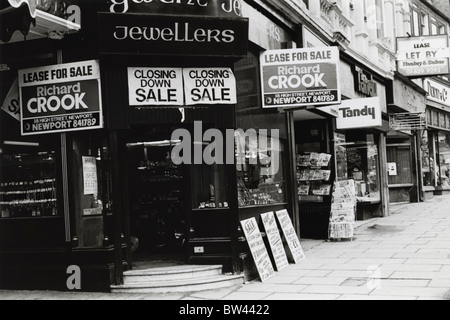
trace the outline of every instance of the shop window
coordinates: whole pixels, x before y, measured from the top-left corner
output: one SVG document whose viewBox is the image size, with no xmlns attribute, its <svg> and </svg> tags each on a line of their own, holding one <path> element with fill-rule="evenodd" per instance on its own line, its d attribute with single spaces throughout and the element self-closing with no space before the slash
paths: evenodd
<svg viewBox="0 0 450 320">
<path fill-rule="evenodd" d="M 102 136 L 83 133 L 78 133 L 72 137 L 72 158 L 70 159 L 71 175 L 71 199 L 72 211 L 75 216 L 75 224 L 76 244 L 80 248 L 102 247 L 105 243 L 104 217 L 111 207 L 111 181 L 108 177 L 108 166 L 104 165 L 108 156 L 108 150 L 103 143 Z"/>
<path fill-rule="evenodd" d="M 283 161 L 282 161 L 284 152 L 283 143 L 278 139 L 259 134 L 249 135 L 250 137 L 243 136 L 240 132 L 236 132 L 236 162 L 238 186 L 238 200 L 240 208 L 255 206 L 267 205 L 284 204 L 286 200 Z"/>
<path fill-rule="evenodd" d="M 381 202 L 379 165 L 379 159 L 377 143 L 373 134 L 347 133 L 346 138 L 346 142 L 341 141 L 336 145 L 340 154 L 337 158 L 337 167 L 341 169 L 337 171 L 337 180 L 343 180 L 347 178 L 355 180 L 357 191 L 357 198 L 359 202 Z"/>
<path fill-rule="evenodd" d="M 421 141 L 422 164 L 423 186 L 435 186 L 436 184 L 435 162 L 433 152 L 433 148 L 434 150 L 432 136 L 427 130 L 423 130 Z"/>
<path fill-rule="evenodd" d="M 1 218 L 34 218 L 58 216 L 62 215 L 62 211 L 58 210 L 57 179 L 57 159 L 58 155 L 56 149 L 57 143 L 53 144 L 52 148 L 49 144 L 43 145 L 38 142 L 22 142 L 4 141 L 3 147 L 0 147 L 0 206 Z"/>
<path fill-rule="evenodd" d="M 192 183 L 191 191 L 192 195 L 192 209 L 224 209 L 229 208 L 230 201 L 228 193 L 229 184 L 228 165 L 215 163 L 211 165 L 202 164 L 202 165 L 191 165 Z M 205 151 L 205 145 L 202 150 Z"/>
<path fill-rule="evenodd" d="M 440 183 L 442 187 L 450 187 L 450 134 L 441 132 L 438 134 L 439 150 L 439 173 Z"/>
</svg>

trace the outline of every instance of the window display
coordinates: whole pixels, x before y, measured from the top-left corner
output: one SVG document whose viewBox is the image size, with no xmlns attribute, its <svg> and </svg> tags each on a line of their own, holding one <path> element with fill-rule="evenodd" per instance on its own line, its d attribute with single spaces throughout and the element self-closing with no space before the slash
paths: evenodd
<svg viewBox="0 0 450 320">
<path fill-rule="evenodd" d="M 323 202 L 325 196 L 330 196 L 331 190 L 330 177 L 331 179 L 331 170 L 329 169 L 330 161 L 332 157 L 330 154 L 322 153 L 312 153 L 296 155 L 297 179 L 299 201 L 312 201 Z"/>
<path fill-rule="evenodd" d="M 439 171 L 440 183 L 442 187 L 450 187 L 450 134 L 442 132 L 439 132 L 438 136 L 439 150 Z"/>
<path fill-rule="evenodd" d="M 263 136 L 257 134 L 257 139 L 249 139 L 239 136 L 239 132 L 236 132 L 236 162 L 238 185 L 238 197 L 239 207 L 243 208 L 252 206 L 281 204 L 285 203 L 285 185 L 283 167 L 283 147 L 280 141 Z"/>
<path fill-rule="evenodd" d="M 435 162 L 433 154 L 433 139 L 429 138 L 433 136 L 426 129 L 422 133 L 421 145 L 422 161 L 422 168 L 423 182 L 424 186 L 429 186 L 431 187 L 436 185 L 436 179 Z"/>
<path fill-rule="evenodd" d="M 351 179 L 355 180 L 357 195 L 357 200 L 360 202 L 376 202 L 381 201 L 379 174 L 379 163 L 378 148 L 373 134 L 365 134 L 365 140 L 361 139 L 361 135 L 355 135 L 347 134 L 347 142 L 339 141 L 337 145 L 337 148 L 341 153 L 345 151 L 345 156 L 342 155 L 337 158 L 337 166 L 340 168 L 346 168 L 346 174 L 342 174 L 342 171 L 338 171 L 338 180 Z M 346 160 L 346 164 L 342 162 Z"/>
<path fill-rule="evenodd" d="M 50 151 L 38 150 L 37 149 L 19 153 L 0 152 L 0 206 L 1 218 L 13 218 L 55 216 L 59 215 L 57 203 L 56 172 L 56 167 L 55 163 L 56 151 Z"/>
</svg>

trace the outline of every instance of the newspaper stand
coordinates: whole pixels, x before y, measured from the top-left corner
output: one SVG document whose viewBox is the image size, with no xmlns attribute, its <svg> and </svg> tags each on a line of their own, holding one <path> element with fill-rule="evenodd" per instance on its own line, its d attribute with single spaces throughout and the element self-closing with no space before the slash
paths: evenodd
<svg viewBox="0 0 450 320">
<path fill-rule="evenodd" d="M 352 241 L 354 236 L 354 228 L 357 206 L 356 189 L 354 180 L 343 180 L 334 182 L 330 219 L 328 237 L 330 241 Z"/>
</svg>

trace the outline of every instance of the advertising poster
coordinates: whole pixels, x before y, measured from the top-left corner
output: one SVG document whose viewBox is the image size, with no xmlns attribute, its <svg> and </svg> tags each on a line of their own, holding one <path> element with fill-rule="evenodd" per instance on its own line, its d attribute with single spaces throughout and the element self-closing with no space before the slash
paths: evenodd
<svg viewBox="0 0 450 320">
<path fill-rule="evenodd" d="M 187 68 L 183 70 L 185 89 L 185 93 L 186 105 L 210 104 L 237 104 L 237 99 L 236 80 L 231 68 Z"/>
<path fill-rule="evenodd" d="M 269 212 L 261 215 L 262 221 L 268 238 L 270 247 L 274 258 L 277 271 L 280 271 L 287 267 L 289 264 L 284 247 L 278 228 L 275 216 L 273 212 Z"/>
<path fill-rule="evenodd" d="M 341 99 L 339 80 L 339 51 L 337 47 L 323 47 L 321 48 L 293 49 L 281 50 L 271 50 L 263 52 L 260 57 L 263 101 L 263 108 L 292 107 L 298 107 L 312 105 L 327 105 L 340 103 Z"/>
<path fill-rule="evenodd" d="M 76 63 L 55 65 L 29 69 L 19 70 L 19 89 L 21 101 L 21 127 L 22 135 L 31 135 L 86 130 L 97 129 L 103 127 L 99 61 L 85 61 Z"/>
<path fill-rule="evenodd" d="M 89 157 L 83 156 L 82 159 L 83 169 L 84 195 L 91 195 L 98 194 L 98 190 L 97 169 L 96 158 L 94 157 Z"/>
<path fill-rule="evenodd" d="M 422 77 L 438 75 L 445 75 L 450 73 L 449 63 L 450 57 L 449 43 L 447 35 L 436 35 L 434 36 L 412 37 L 397 38 L 397 44 L 398 68 L 398 72 L 408 77 Z"/>
<path fill-rule="evenodd" d="M 180 68 L 128 68 L 129 103 L 130 106 L 142 106 L 167 105 L 165 106 L 175 105 L 180 106 L 184 104 L 182 69 Z"/>
<path fill-rule="evenodd" d="M 269 279 L 275 275 L 275 271 L 266 248 L 259 229 L 257 222 L 255 218 L 252 218 L 247 220 L 241 221 L 241 224 L 251 252 L 256 266 L 262 282 L 264 282 Z"/>
<path fill-rule="evenodd" d="M 280 211 L 276 211 L 276 214 L 285 238 L 287 242 L 295 263 L 298 264 L 306 258 L 298 237 L 293 226 L 292 221 L 288 214 L 287 210 L 282 210 Z"/>
</svg>

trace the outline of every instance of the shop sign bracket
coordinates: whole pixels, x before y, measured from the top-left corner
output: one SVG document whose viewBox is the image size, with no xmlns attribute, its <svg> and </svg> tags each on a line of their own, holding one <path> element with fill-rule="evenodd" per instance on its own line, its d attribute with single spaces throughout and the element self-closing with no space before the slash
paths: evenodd
<svg viewBox="0 0 450 320">
<path fill-rule="evenodd" d="M 406 131 L 423 130 L 427 128 L 427 119 L 425 113 L 396 113 L 389 115 L 390 121 L 390 129 L 398 131 Z"/>
</svg>

